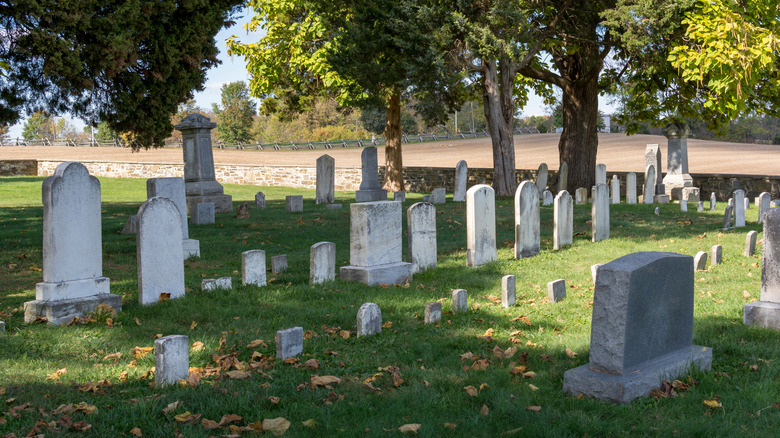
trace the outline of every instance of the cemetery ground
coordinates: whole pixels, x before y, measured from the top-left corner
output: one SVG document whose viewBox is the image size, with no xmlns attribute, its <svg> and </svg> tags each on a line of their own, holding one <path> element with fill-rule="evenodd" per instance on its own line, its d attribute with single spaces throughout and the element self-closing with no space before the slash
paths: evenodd
<svg viewBox="0 0 780 438">
<path fill-rule="evenodd" d="M 773 436 L 780 427 L 780 345 L 776 331 L 742 325 L 742 306 L 760 297 L 761 243 L 754 257 L 743 256 L 746 232 L 756 230 L 763 239 L 755 206 L 747 211 L 748 227 L 720 232 L 725 202 L 714 211 L 680 213 L 679 205 L 647 205 L 611 205 L 611 239 L 595 243 L 590 242 L 590 205 L 574 205 L 574 245 L 552 251 L 552 206 L 541 207 L 542 252 L 537 257 L 513 260 L 513 200 L 496 199 L 498 261 L 476 268 L 466 267 L 466 203 L 437 204 L 438 268 L 417 274 L 408 285 L 371 287 L 337 280 L 314 286 L 309 284 L 309 247 L 319 241 L 335 242 L 337 267 L 349 263 L 349 192 L 335 193 L 346 208 L 334 211 L 314 203 L 314 190 L 224 185 L 236 205 L 252 201 L 258 189 L 266 194 L 266 209 L 250 208 L 251 218 L 238 220 L 234 214 L 219 214 L 215 225 L 190 225 L 190 237 L 200 241 L 201 257 L 185 261 L 186 297 L 143 307 L 138 304 L 135 235 L 117 234 L 146 198 L 145 180 L 102 178 L 103 274 L 111 279 L 111 292 L 123 296 L 123 310 L 114 316 L 109 309 L 70 327 L 23 323 L 23 302 L 34 299 L 35 283 L 41 281 L 42 177 L 0 178 L 0 316 L 7 326 L 0 339 L 0 435 L 192 437 L 248 435 L 266 426 L 266 433 L 281 433 L 289 420 L 286 436 L 396 436 L 416 430 L 416 436 L 757 436 Z M 588 362 L 593 291 L 590 267 L 636 251 L 708 252 L 715 243 L 723 246 L 723 263 L 695 273 L 694 344 L 713 347 L 712 371 L 691 373 L 628 405 L 617 405 L 562 393 L 563 372 Z M 178 334 L 190 337 L 190 380 L 168 388 L 153 388 L 154 338 Z M 276 275 L 269 271 L 267 287 L 241 286 L 241 252 L 252 249 L 266 250 L 266 258 L 287 253 L 290 269 Z M 275 331 L 298 326 L 304 327 L 303 354 L 292 360 L 275 360 Z M 356 338 L 356 312 L 367 301 L 380 305 L 384 326 L 381 334 Z M 509 274 L 517 276 L 517 306 L 501 308 L 501 276 Z M 233 291 L 203 292 L 200 286 L 203 278 L 233 277 Z M 568 295 L 563 302 L 548 303 L 546 283 L 564 277 Z M 450 297 L 453 289 L 468 290 L 468 313 L 452 314 Z M 436 325 L 423 324 L 424 305 L 433 301 L 442 301 L 442 320 Z M 304 195 L 304 212 L 286 213 L 284 197 L 296 194 Z M 404 210 L 423 197 L 408 193 Z"/>
</svg>

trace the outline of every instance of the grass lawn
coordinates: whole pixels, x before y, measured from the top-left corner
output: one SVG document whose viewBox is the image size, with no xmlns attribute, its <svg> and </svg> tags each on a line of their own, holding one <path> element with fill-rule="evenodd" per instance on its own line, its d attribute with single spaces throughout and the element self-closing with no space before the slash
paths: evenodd
<svg viewBox="0 0 780 438">
<path fill-rule="evenodd" d="M 186 297 L 143 307 L 137 304 L 136 237 L 117 233 L 145 199 L 145 180 L 102 178 L 104 275 L 111 279 L 111 292 L 124 296 L 123 310 L 116 317 L 78 325 L 58 327 L 23 323 L 23 303 L 34 299 L 35 283 L 41 281 L 41 177 L 0 178 L 0 315 L 7 325 L 0 341 L 0 435 L 191 437 L 248 435 L 280 417 L 291 422 L 285 436 L 401 436 L 404 425 L 419 424 L 417 436 L 742 436 L 775 436 L 780 428 L 780 334 L 742 325 L 743 305 L 760 297 L 761 243 L 754 258 L 742 255 L 747 231 L 756 229 L 763 238 L 755 207 L 747 211 L 748 227 L 719 233 L 724 203 L 715 211 L 680 213 L 678 204 L 660 205 L 660 217 L 653 213 L 656 205 L 611 205 L 611 240 L 590 243 L 590 206 L 575 206 L 574 245 L 552 252 L 552 206 L 542 208 L 542 254 L 532 258 L 513 260 L 513 207 L 511 198 L 496 201 L 498 261 L 478 268 L 466 268 L 465 203 L 437 205 L 439 268 L 416 275 L 408 286 L 374 287 L 338 281 L 309 286 L 309 246 L 322 240 L 337 244 L 337 267 L 349 264 L 349 192 L 336 193 L 345 208 L 333 211 L 314 203 L 314 190 L 225 185 L 236 204 L 253 201 L 258 189 L 266 194 L 267 209 L 251 209 L 251 219 L 237 220 L 234 214 L 219 214 L 215 225 L 190 226 L 190 237 L 200 240 L 201 258 L 185 261 Z M 724 246 L 724 263 L 695 273 L 694 343 L 713 348 L 712 371 L 690 373 L 670 396 L 643 399 L 621 406 L 562 393 L 563 372 L 588 362 L 593 292 L 590 267 L 636 251 L 669 251 L 692 255 L 716 244 Z M 191 367 L 198 378 L 174 387 L 153 388 L 153 339 L 174 334 L 189 335 Z M 268 275 L 268 287 L 241 286 L 241 251 L 265 249 L 269 266 L 272 255 L 288 254 L 289 271 Z M 290 363 L 274 360 L 276 330 L 301 326 L 305 333 L 304 354 Z M 355 338 L 356 312 L 365 301 L 379 304 L 385 325 L 381 335 Z M 517 276 L 517 306 L 507 309 L 500 307 L 502 275 Z M 233 291 L 201 292 L 201 279 L 232 276 Z M 423 325 L 424 303 L 440 300 L 444 306 L 441 324 Z M 556 304 L 547 302 L 547 282 L 565 278 L 568 298 Z M 468 290 L 469 313 L 451 314 L 450 294 L 455 288 Z M 304 194 L 304 213 L 285 213 L 284 196 Z M 318 386 L 315 376 L 336 376 L 340 382 Z M 407 194 L 406 209 L 423 196 Z M 703 403 L 717 399 L 723 406 L 712 408 Z"/>
</svg>

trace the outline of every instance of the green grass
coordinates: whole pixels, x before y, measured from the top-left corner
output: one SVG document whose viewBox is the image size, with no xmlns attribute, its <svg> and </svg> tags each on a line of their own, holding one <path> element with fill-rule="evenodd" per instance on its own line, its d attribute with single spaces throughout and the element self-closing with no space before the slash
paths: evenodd
<svg viewBox="0 0 780 438">
<path fill-rule="evenodd" d="M 206 430 L 197 424 L 178 424 L 173 416 L 188 411 L 214 421 L 229 413 L 242 416 L 239 426 L 281 416 L 292 422 L 286 436 L 399 436 L 402 424 L 421 423 L 418 436 L 498 436 L 512 430 L 515 436 L 773 436 L 780 426 L 780 377 L 778 332 L 742 325 L 742 306 L 760 296 L 761 258 L 742 256 L 746 231 L 758 230 L 755 208 L 747 211 L 749 227 L 719 233 L 724 204 L 716 212 L 680 213 L 678 205 L 662 205 L 660 217 L 653 214 L 654 206 L 611 206 L 611 240 L 590 243 L 590 206 L 575 206 L 575 244 L 560 251 L 552 251 L 552 207 L 542 207 L 542 254 L 528 259 L 512 260 L 512 200 L 497 200 L 498 261 L 478 268 L 465 267 L 465 203 L 437 205 L 439 268 L 415 276 L 409 287 L 373 287 L 337 281 L 315 286 L 308 285 L 309 246 L 321 240 L 337 244 L 337 266 L 348 265 L 350 192 L 336 193 L 343 210 L 329 210 L 314 204 L 312 190 L 225 185 L 235 204 L 253 201 L 256 190 L 266 193 L 267 209 L 251 209 L 251 220 L 237 220 L 234 214 L 218 214 L 216 225 L 190 226 L 191 237 L 200 240 L 201 258 L 185 262 L 186 297 L 142 308 L 137 303 L 135 237 L 117 233 L 146 197 L 144 180 L 102 178 L 104 275 L 111 278 L 111 291 L 124 297 L 123 309 L 109 327 L 104 321 L 66 327 L 23 324 L 23 302 L 33 300 L 35 283 L 41 281 L 41 178 L 0 178 L 0 309 L 8 331 L 0 337 L 0 387 L 4 388 L 0 434 L 26 435 L 40 419 L 52 425 L 37 426 L 47 436 L 127 436 L 137 426 L 145 437 L 229 435 L 229 428 Z M 724 263 L 696 273 L 694 343 L 714 348 L 712 371 L 691 373 L 695 385 L 673 398 L 645 398 L 623 406 L 568 396 L 561 391 L 564 371 L 588 362 L 593 291 L 590 267 L 636 251 L 671 251 L 692 255 L 717 243 L 724 246 Z M 206 348 L 189 353 L 191 367 L 215 367 L 215 357 L 231 354 L 244 365 L 252 363 L 253 351 L 265 356 L 258 371 L 240 380 L 214 376 L 202 377 L 198 387 L 153 388 L 143 374 L 154 366 L 153 354 L 134 359 L 132 347 L 152 347 L 156 335 L 184 334 Z M 240 254 L 249 249 L 265 249 L 267 257 L 287 253 L 290 270 L 281 274 L 268 274 L 269 287 L 242 287 L 240 279 Z M 274 362 L 276 330 L 298 326 L 311 333 L 298 364 Z M 379 303 L 387 326 L 379 336 L 354 338 L 356 311 L 363 302 Z M 516 274 L 518 306 L 508 309 L 500 308 L 501 276 Z M 565 277 L 568 297 L 558 304 L 547 303 L 546 282 Z M 234 291 L 201 293 L 202 278 L 233 277 Z M 425 302 L 443 300 L 443 320 L 436 326 L 422 324 Z M 468 289 L 469 313 L 452 315 L 449 295 L 456 288 Z M 315 374 L 337 376 L 343 380 L 329 388 L 298 388 Z M 53 414 L 58 405 L 82 402 L 97 406 L 97 413 Z M 304 194 L 304 213 L 285 213 L 284 195 Z M 463 370 L 476 361 L 460 359 L 467 351 L 490 361 L 485 370 Z M 514 365 L 525 365 L 537 375 L 527 379 L 509 373 Z M 78 391 L 78 385 L 107 380 L 99 393 Z M 492 349 L 518 347 L 512 359 L 495 358 Z M 76 432 L 63 416 L 92 425 L 86 432 Z M 398 367 L 403 383 L 395 387 L 387 366 Z M 724 407 L 713 410 L 702 403 L 718 397 Z M 315 358 L 321 368 L 311 371 L 300 364 Z M 421 195 L 408 193 L 404 208 L 421 200 Z M 463 387 L 487 385 L 474 398 Z M 161 410 L 177 400 L 182 404 L 168 415 Z M 255 339 L 264 339 L 267 346 L 246 348 Z M 63 367 L 67 371 L 56 379 L 46 378 Z M 347 340 L 337 335 L 340 329 L 353 332 Z M 373 392 L 362 383 L 375 376 Z M 301 423 L 310 418 L 317 422 L 312 430 Z M 541 412 L 526 410 L 527 406 L 541 406 Z M 573 359 L 566 354 L 567 347 L 578 354 Z M 103 357 L 121 352 L 119 360 Z M 10 412 L 28 402 L 30 408 Z M 443 423 L 457 424 L 453 431 Z"/>
</svg>

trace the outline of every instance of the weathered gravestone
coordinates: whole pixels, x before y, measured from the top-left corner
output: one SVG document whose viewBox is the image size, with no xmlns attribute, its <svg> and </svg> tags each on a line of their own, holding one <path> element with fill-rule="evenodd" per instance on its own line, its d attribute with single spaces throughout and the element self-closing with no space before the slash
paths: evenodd
<svg viewBox="0 0 780 438">
<path fill-rule="evenodd" d="M 402 254 L 402 207 L 400 203 L 389 201 L 380 201 L 376 202 L 356 203 L 350 204 L 350 265 L 340 267 L 340 279 L 347 281 L 355 281 L 370 285 L 378 285 L 384 283 L 389 285 L 406 283 L 412 279 L 412 263 L 401 262 Z"/>
<path fill-rule="evenodd" d="M 452 292 L 452 307 L 453 313 L 463 313 L 468 311 L 467 291 L 463 289 L 457 289 Z"/>
<path fill-rule="evenodd" d="M 702 201 L 698 201 L 697 204 L 697 212 L 703 212 L 704 210 L 704 202 Z"/>
<path fill-rule="evenodd" d="M 543 199 L 543 192 L 546 190 L 548 177 L 548 167 L 546 163 L 541 163 L 537 171 L 537 176 L 535 186 L 538 191 L 538 196 Z"/>
<path fill-rule="evenodd" d="M 607 174 L 606 165 L 604 164 L 597 164 L 596 167 L 595 179 L 595 183 L 596 185 L 601 184 L 607 184 Z"/>
<path fill-rule="evenodd" d="M 748 197 L 744 197 L 743 201 L 744 205 L 744 209 L 746 212 L 749 208 L 750 210 L 750 201 Z"/>
<path fill-rule="evenodd" d="M 285 272 L 288 268 L 288 259 L 286 253 L 281 255 L 273 256 L 271 259 L 272 273 L 280 273 Z"/>
<path fill-rule="evenodd" d="M 727 206 L 724 212 L 723 225 L 723 229 L 727 229 L 731 227 L 731 223 L 733 208 L 735 207 L 728 205 L 730 206 Z"/>
<path fill-rule="evenodd" d="M 430 204 L 446 204 L 446 192 L 445 188 L 435 188 L 431 194 L 429 200 Z"/>
<path fill-rule="evenodd" d="M 187 203 L 185 191 L 185 184 L 183 178 L 173 177 L 167 178 L 149 178 L 146 182 L 148 199 L 155 197 L 164 197 L 170 199 L 178 209 L 182 223 L 182 229 L 181 233 L 182 237 L 183 258 L 187 259 L 194 256 L 200 256 L 199 241 L 194 239 L 189 239 L 187 215 Z M 192 206 L 192 211 L 194 216 L 196 206 Z"/>
<path fill-rule="evenodd" d="M 221 277 L 216 279 L 203 279 L 201 285 L 201 290 L 204 291 L 231 290 L 232 290 L 232 277 Z"/>
<path fill-rule="evenodd" d="M 310 284 L 318 284 L 327 281 L 335 280 L 336 247 L 335 243 L 327 242 L 319 242 L 311 246 L 310 251 Z"/>
<path fill-rule="evenodd" d="M 632 205 L 637 204 L 637 182 L 636 173 L 632 172 L 627 174 L 626 183 L 626 203 Z"/>
<path fill-rule="evenodd" d="M 611 204 L 620 204 L 620 182 L 617 175 L 613 175 L 613 178 L 611 182 Z"/>
<path fill-rule="evenodd" d="M 687 212 L 688 210 L 688 205 L 686 200 L 684 199 L 680 199 L 679 204 L 680 202 L 680 211 L 683 212 Z"/>
<path fill-rule="evenodd" d="M 381 188 L 378 178 L 377 151 L 376 147 L 369 146 L 364 148 L 361 154 L 362 170 L 362 180 L 358 190 L 356 192 L 356 202 L 367 202 L 387 200 L 387 191 Z"/>
<path fill-rule="evenodd" d="M 266 207 L 266 203 L 265 194 L 262 192 L 257 192 L 255 196 L 255 207 L 259 209 L 265 208 Z"/>
<path fill-rule="evenodd" d="M 763 223 L 763 219 L 764 215 L 770 208 L 771 198 L 771 194 L 767 192 L 763 192 L 759 195 L 757 204 L 758 210 L 758 223 Z"/>
<path fill-rule="evenodd" d="M 756 246 L 757 238 L 757 231 L 751 231 L 747 233 L 745 246 L 744 255 L 748 257 L 752 257 L 754 255 Z"/>
<path fill-rule="evenodd" d="M 507 308 L 516 305 L 516 277 L 513 275 L 506 275 L 502 277 L 502 307 Z"/>
<path fill-rule="evenodd" d="M 710 260 L 711 265 L 718 265 L 722 263 L 723 249 L 724 248 L 720 245 L 716 244 L 711 247 L 711 262 Z"/>
<path fill-rule="evenodd" d="M 700 199 L 700 189 L 696 187 L 683 187 L 681 190 L 681 195 L 680 199 L 683 199 L 689 202 L 698 202 Z"/>
<path fill-rule="evenodd" d="M 651 186 L 653 187 L 653 195 L 665 194 L 665 188 L 662 182 L 662 155 L 658 144 L 647 144 L 645 155 L 645 164 L 646 168 L 652 165 L 654 172 L 654 182 Z M 646 174 L 645 184 L 647 184 L 647 176 Z"/>
<path fill-rule="evenodd" d="M 120 232 L 120 234 L 135 234 L 137 231 L 137 215 L 130 215 L 127 220 L 123 228 Z"/>
<path fill-rule="evenodd" d="M 667 138 L 667 171 L 666 175 L 663 179 L 663 183 L 665 187 L 665 193 L 674 199 L 680 199 L 682 195 L 682 187 L 693 187 L 693 180 L 689 173 L 688 164 L 687 139 L 690 135 L 691 131 L 687 124 L 679 122 L 675 122 L 668 125 L 664 130 L 664 134 Z"/>
<path fill-rule="evenodd" d="M 599 268 L 594 295 L 589 364 L 564 372 L 563 387 L 565 392 L 575 395 L 581 394 L 618 403 L 627 403 L 639 397 L 645 396 L 661 385 L 663 380 L 672 380 L 689 372 L 690 367 L 705 370 L 711 368 L 712 352 L 710 348 L 692 345 L 693 329 L 694 281 L 692 257 L 673 253 L 641 252 L 624 256 Z"/>
<path fill-rule="evenodd" d="M 548 300 L 552 303 L 561 301 L 566 298 L 566 287 L 564 279 L 559 279 L 548 283 L 547 285 L 548 289 Z"/>
<path fill-rule="evenodd" d="M 43 217 L 43 262 L 42 267 L 43 281 L 35 285 L 35 300 L 24 303 L 24 322 L 33 322 L 39 317 L 45 317 L 49 323 L 59 325 L 92 312 L 99 304 L 106 304 L 121 312 L 122 302 L 121 296 L 110 293 L 110 279 L 103 276 L 102 268 L 101 195 L 100 182 L 80 163 L 71 161 L 60 164 L 52 175 L 44 180 L 42 187 Z"/>
<path fill-rule="evenodd" d="M 593 189 L 592 220 L 592 241 L 597 242 L 603 240 L 609 239 L 610 233 L 610 211 L 608 190 L 606 184 L 598 184 Z"/>
<path fill-rule="evenodd" d="M 141 205 L 138 214 L 137 252 L 138 276 L 138 288 L 139 304 L 144 305 L 157 303 L 161 298 L 162 294 L 166 294 L 167 298 L 173 299 L 185 296 L 184 275 L 184 263 L 182 258 L 181 219 L 180 211 L 170 199 L 162 197 L 153 197 Z"/>
<path fill-rule="evenodd" d="M 561 191 L 556 197 L 554 203 L 554 210 L 553 249 L 558 250 L 565 246 L 570 245 L 573 241 L 573 206 L 571 197 L 567 191 Z"/>
<path fill-rule="evenodd" d="M 442 306 L 440 302 L 433 302 L 425 304 L 424 319 L 424 323 L 429 324 L 439 322 L 441 319 Z"/>
<path fill-rule="evenodd" d="M 250 219 L 249 203 L 242 203 L 237 207 L 236 216 L 237 219 Z"/>
<path fill-rule="evenodd" d="M 583 205 L 587 203 L 588 201 L 588 194 L 587 189 L 581 187 L 576 189 L 575 194 L 575 201 L 576 205 Z"/>
<path fill-rule="evenodd" d="M 597 280 L 598 269 L 602 266 L 604 265 L 602 264 L 593 264 L 595 265 L 591 265 L 591 271 L 593 284 L 595 285 Z"/>
<path fill-rule="evenodd" d="M 216 181 L 211 138 L 211 130 L 216 127 L 216 123 L 211 122 L 208 118 L 200 114 L 194 113 L 184 118 L 175 128 L 182 132 L 184 171 L 184 177 L 186 189 L 186 210 L 185 214 L 194 212 L 196 205 L 203 202 L 213 202 L 217 212 L 233 212 L 232 197 L 224 194 L 224 188 Z"/>
<path fill-rule="evenodd" d="M 553 204 L 554 200 L 554 198 L 552 194 L 549 190 L 545 190 L 542 194 L 542 205 L 544 206 L 548 206 Z"/>
<path fill-rule="evenodd" d="M 401 203 L 405 202 L 405 191 L 397 191 L 393 192 L 393 200 L 397 202 L 401 202 Z"/>
<path fill-rule="evenodd" d="M 561 162 L 558 173 L 558 188 L 557 192 L 564 191 L 568 191 L 568 166 L 566 162 Z"/>
<path fill-rule="evenodd" d="M 522 181 L 515 192 L 514 203 L 515 234 L 514 257 L 517 259 L 534 256 L 540 253 L 540 213 L 538 192 L 533 182 L 529 181 Z"/>
<path fill-rule="evenodd" d="M 780 209 L 771 209 L 765 214 L 763 226 L 763 256 L 760 301 L 749 303 L 744 306 L 744 312 L 743 321 L 745 325 L 750 325 L 771 328 L 780 331 Z"/>
<path fill-rule="evenodd" d="M 276 358 L 280 360 L 284 360 L 288 358 L 296 356 L 302 353 L 303 349 L 303 331 L 302 327 L 294 327 L 288 329 L 276 331 Z"/>
<path fill-rule="evenodd" d="M 647 166 L 645 173 L 644 185 L 643 192 L 643 204 L 653 204 L 655 195 L 654 196 L 655 184 L 655 168 L 652 166 Z"/>
<path fill-rule="evenodd" d="M 247 285 L 264 286 L 267 284 L 266 275 L 266 258 L 265 251 L 261 250 L 251 250 L 242 252 L 242 284 Z"/>
<path fill-rule="evenodd" d="M 710 205 L 709 207 L 710 211 L 714 211 L 716 208 L 717 201 L 717 197 L 715 192 L 712 192 L 710 198 L 710 202 L 709 200 Z"/>
<path fill-rule="evenodd" d="M 290 196 L 286 196 L 286 212 L 303 212 L 303 195 L 292 195 Z"/>
<path fill-rule="evenodd" d="M 492 187 L 482 184 L 471 187 L 467 192 L 467 266 L 479 266 L 489 262 L 497 260 L 495 222 L 495 196 Z"/>
<path fill-rule="evenodd" d="M 708 258 L 707 253 L 703 251 L 698 251 L 694 258 L 694 267 L 696 271 L 701 271 L 706 270 L 706 265 Z"/>
<path fill-rule="evenodd" d="M 453 193 L 453 202 L 466 202 L 466 196 L 468 176 L 468 167 L 466 161 L 460 160 L 457 164 L 455 170 L 455 185 Z"/>
<path fill-rule="evenodd" d="M 325 154 L 316 159 L 316 192 L 315 203 L 318 204 L 324 203 L 325 204 L 334 202 L 335 188 L 335 159 L 326 154 Z"/>
<path fill-rule="evenodd" d="M 743 227 L 746 225 L 745 218 L 745 193 L 742 189 L 738 189 L 733 192 L 734 222 L 734 227 Z"/>
<path fill-rule="evenodd" d="M 206 203 L 198 203 L 193 216 L 192 217 L 192 223 L 196 225 L 212 224 L 215 223 L 215 205 L 211 202 Z"/>
<path fill-rule="evenodd" d="M 382 332 L 382 316 L 381 311 L 378 305 L 374 303 L 364 303 L 359 309 L 357 313 L 357 337 L 378 334 Z"/>
<path fill-rule="evenodd" d="M 437 242 L 436 219 L 436 207 L 429 203 L 417 202 L 407 209 L 408 245 L 409 259 L 412 265 L 412 272 L 417 273 L 437 266 Z"/>
<path fill-rule="evenodd" d="M 189 348 L 188 337 L 184 335 L 170 335 L 156 339 L 154 343 L 155 381 L 155 387 L 162 387 L 179 384 L 179 380 L 187 380 L 189 376 Z"/>
</svg>

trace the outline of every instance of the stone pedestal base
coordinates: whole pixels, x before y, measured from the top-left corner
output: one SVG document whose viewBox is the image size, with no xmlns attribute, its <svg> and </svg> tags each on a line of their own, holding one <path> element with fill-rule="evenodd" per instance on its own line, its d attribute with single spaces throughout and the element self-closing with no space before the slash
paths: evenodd
<svg viewBox="0 0 780 438">
<path fill-rule="evenodd" d="M 685 173 L 686 174 L 668 174 L 663 178 L 663 183 L 665 187 L 665 193 L 675 200 L 679 200 L 682 195 L 682 189 L 686 187 L 693 187 L 693 179 L 689 174 Z"/>
<path fill-rule="evenodd" d="M 213 194 L 211 195 L 187 195 L 186 199 L 187 209 L 187 213 L 191 216 L 195 215 L 197 204 L 202 203 L 210 202 L 214 203 L 215 213 L 226 212 L 233 212 L 232 200 L 232 196 L 223 194 Z"/>
<path fill-rule="evenodd" d="M 100 294 L 87 297 L 53 301 L 45 301 L 37 300 L 24 303 L 24 321 L 28 323 L 33 322 L 39 317 L 45 317 L 49 323 L 59 325 L 70 322 L 75 317 L 82 317 L 90 313 L 100 304 L 106 304 L 111 306 L 117 311 L 121 311 L 122 304 L 122 300 L 121 296 L 113 294 Z"/>
<path fill-rule="evenodd" d="M 77 298 L 88 297 L 96 295 L 109 294 L 110 290 L 110 281 L 108 277 L 95 277 L 79 280 L 74 280 L 58 282 L 40 282 L 35 285 L 36 295 L 36 300 L 43 301 L 54 301 L 63 297 L 67 297 L 71 299 Z"/>
<path fill-rule="evenodd" d="M 769 328 L 776 330 L 780 330 L 780 303 L 777 303 L 765 301 L 756 301 L 758 302 L 749 303 L 744 306 L 743 324 L 748 325 Z"/>
<path fill-rule="evenodd" d="M 627 403 L 637 398 L 646 396 L 654 389 L 660 387 L 663 380 L 672 380 L 685 374 L 691 365 L 698 369 L 707 370 L 711 368 L 712 358 L 712 348 L 694 345 L 643 363 L 636 367 L 626 370 L 623 375 L 615 375 L 591 370 L 588 364 L 564 372 L 563 391 L 576 396 L 581 394 L 598 399 L 610 401 L 616 403 Z"/>
<path fill-rule="evenodd" d="M 387 201 L 387 191 L 383 189 L 371 189 L 367 190 L 356 190 L 356 202 L 364 202 L 383 201 Z"/>
<path fill-rule="evenodd" d="M 695 203 L 700 201 L 700 189 L 697 187 L 685 187 L 681 189 L 680 200 L 684 199 L 689 203 Z"/>
<path fill-rule="evenodd" d="M 183 239 L 182 242 L 183 256 L 184 260 L 188 259 L 191 257 L 200 257 L 199 241 L 194 239 Z"/>
<path fill-rule="evenodd" d="M 372 286 L 382 284 L 392 285 L 397 284 L 403 284 L 412 279 L 412 264 L 403 262 L 392 263 L 368 267 L 354 266 L 344 266 L 340 268 L 340 279 L 346 281 L 354 281 L 363 283 Z"/>
<path fill-rule="evenodd" d="M 659 204 L 666 204 L 670 202 L 670 198 L 669 195 L 655 195 L 654 198 L 654 203 Z"/>
</svg>

